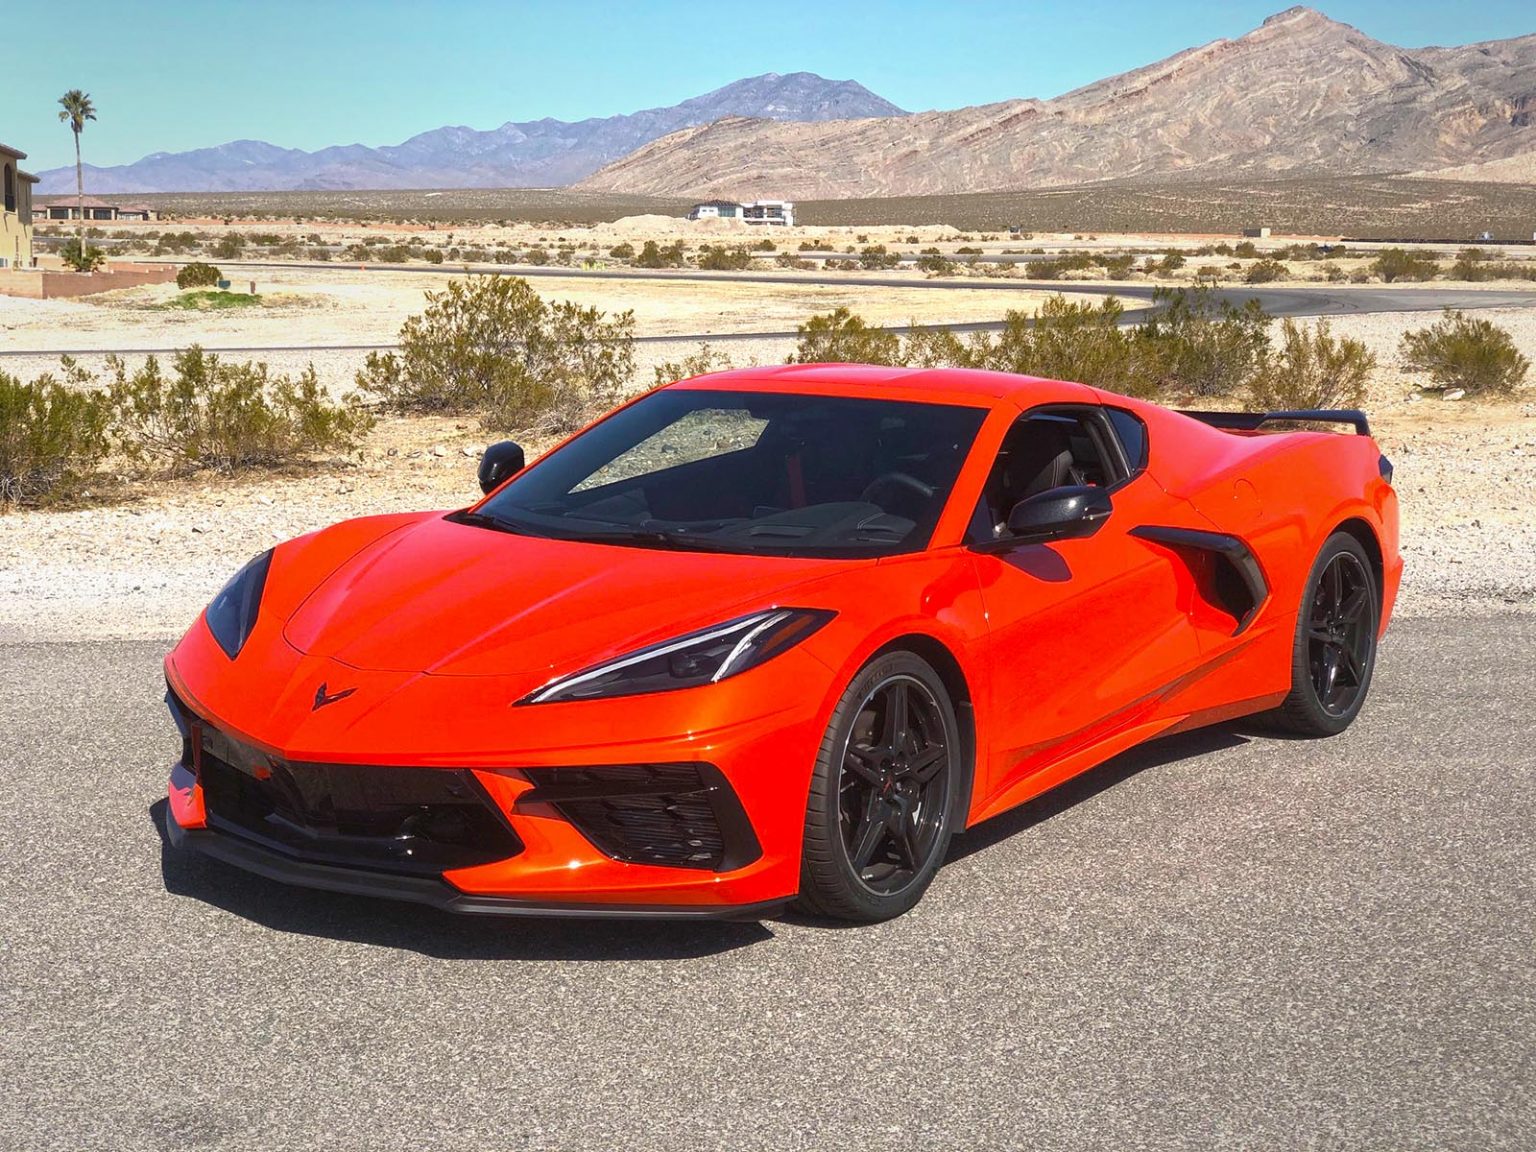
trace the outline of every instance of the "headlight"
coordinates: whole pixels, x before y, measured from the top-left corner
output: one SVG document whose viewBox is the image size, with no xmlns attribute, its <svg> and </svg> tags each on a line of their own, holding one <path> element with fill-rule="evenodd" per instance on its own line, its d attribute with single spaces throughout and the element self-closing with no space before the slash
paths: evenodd
<svg viewBox="0 0 1536 1152">
<path fill-rule="evenodd" d="M 272 554 L 269 550 L 250 560 L 215 596 L 205 611 L 207 626 L 220 646 L 232 660 L 238 655 L 255 624 Z"/>
<path fill-rule="evenodd" d="M 531 704 L 646 694 L 714 683 L 757 666 L 802 641 L 831 620 L 835 613 L 823 610 L 781 608 L 762 611 L 646 648 L 552 681 L 517 703 Z"/>
</svg>

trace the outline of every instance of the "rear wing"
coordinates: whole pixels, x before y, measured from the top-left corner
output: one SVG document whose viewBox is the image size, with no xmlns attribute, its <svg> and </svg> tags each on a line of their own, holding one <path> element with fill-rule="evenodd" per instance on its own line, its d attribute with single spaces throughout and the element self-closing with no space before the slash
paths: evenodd
<svg viewBox="0 0 1536 1152">
<path fill-rule="evenodd" d="M 1351 425 L 1356 435 L 1369 436 L 1371 432 L 1366 414 L 1359 410 L 1310 409 L 1258 413 L 1248 412 L 1221 412 L 1190 410 L 1177 410 L 1183 415 L 1220 429 L 1240 431 L 1258 431 L 1264 424 L 1284 422 L 1338 423 Z"/>
</svg>

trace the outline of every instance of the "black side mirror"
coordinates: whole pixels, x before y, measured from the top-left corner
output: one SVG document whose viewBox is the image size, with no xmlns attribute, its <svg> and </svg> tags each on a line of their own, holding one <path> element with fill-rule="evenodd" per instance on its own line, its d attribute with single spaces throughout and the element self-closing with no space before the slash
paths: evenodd
<svg viewBox="0 0 1536 1152">
<path fill-rule="evenodd" d="M 1015 505 L 1008 516 L 1006 541 L 1010 543 L 1034 543 L 1092 535 L 1111 513 L 1112 504 L 1108 493 L 1102 488 L 1087 486 L 1064 486 L 1046 490 L 1029 497 Z"/>
<path fill-rule="evenodd" d="M 479 464 L 478 477 L 482 491 L 488 494 L 510 477 L 521 471 L 525 465 L 525 452 L 517 443 L 507 440 L 490 445 L 485 451 Z"/>
</svg>

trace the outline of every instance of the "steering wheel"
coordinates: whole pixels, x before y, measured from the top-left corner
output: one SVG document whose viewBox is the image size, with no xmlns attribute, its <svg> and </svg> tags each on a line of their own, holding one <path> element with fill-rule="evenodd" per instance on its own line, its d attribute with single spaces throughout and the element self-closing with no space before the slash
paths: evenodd
<svg viewBox="0 0 1536 1152">
<path fill-rule="evenodd" d="M 865 487 L 860 496 L 860 501 L 876 504 L 884 508 L 886 500 L 881 498 L 883 493 L 890 497 L 897 497 L 904 493 L 914 495 L 924 501 L 932 499 L 936 492 L 935 487 L 908 473 L 900 471 L 889 471 L 878 476 Z"/>
</svg>

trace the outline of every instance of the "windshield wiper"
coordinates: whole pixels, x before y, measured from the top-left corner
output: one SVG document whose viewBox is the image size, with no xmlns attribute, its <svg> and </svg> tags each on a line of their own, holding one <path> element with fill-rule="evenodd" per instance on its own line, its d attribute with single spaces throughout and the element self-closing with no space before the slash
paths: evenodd
<svg viewBox="0 0 1536 1152">
<path fill-rule="evenodd" d="M 446 518 L 453 522 L 510 534 L 542 537 L 548 535 L 534 530 L 527 525 L 506 520 L 488 513 L 465 510 L 449 514 Z"/>
<path fill-rule="evenodd" d="M 616 530 L 587 533 L 560 538 L 589 543 L 627 543 L 646 544 L 683 550 L 712 551 L 723 551 L 719 543 L 688 532 L 663 528 L 621 527 Z"/>
</svg>

